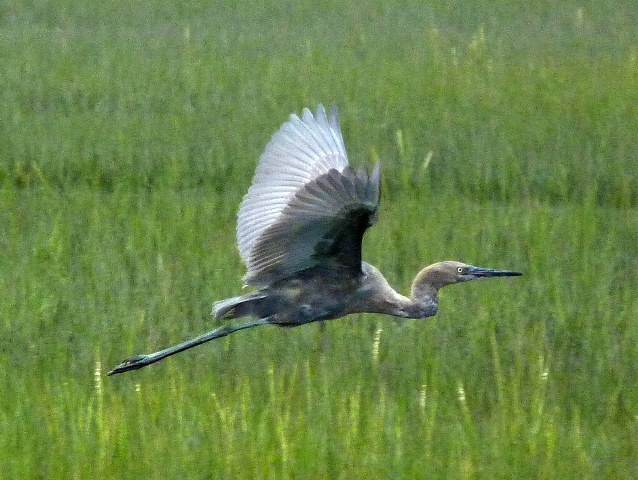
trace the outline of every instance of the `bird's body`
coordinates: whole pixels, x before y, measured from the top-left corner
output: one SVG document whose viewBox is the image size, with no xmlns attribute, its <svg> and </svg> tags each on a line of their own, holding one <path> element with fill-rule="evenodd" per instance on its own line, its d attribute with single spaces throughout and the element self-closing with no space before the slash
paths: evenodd
<svg viewBox="0 0 638 480">
<path fill-rule="evenodd" d="M 361 260 L 361 246 L 364 233 L 376 221 L 380 195 L 380 169 L 378 165 L 370 172 L 364 169 L 355 171 L 348 162 L 335 108 L 328 116 L 320 104 L 315 115 L 305 108 L 301 119 L 294 114 L 273 137 L 261 157 L 252 184 L 239 209 L 237 232 L 239 252 L 247 267 L 245 283 L 257 288 L 250 293 L 214 303 L 212 315 L 218 319 L 253 318 L 245 322 L 223 326 L 189 341 L 151 354 L 130 357 L 108 374 L 113 374 L 140 368 L 186 349 L 239 330 L 266 324 L 291 327 L 337 318 L 354 313 L 377 313 L 406 318 L 423 318 L 435 315 L 438 307 L 438 290 L 446 285 L 485 277 L 521 275 L 517 272 L 482 268 L 454 261 L 439 262 L 421 270 L 414 280 L 409 298 L 395 291 L 377 268 Z"/>
<path fill-rule="evenodd" d="M 336 269 L 313 267 L 292 278 L 284 279 L 250 294 L 214 303 L 213 316 L 226 319 L 247 316 L 259 318 L 271 317 L 270 323 L 282 326 L 297 326 L 316 321 L 333 319 L 354 313 L 377 313 L 409 318 L 422 318 L 434 315 L 438 306 L 436 292 L 431 292 L 419 299 L 412 299 L 399 294 L 391 287 L 378 269 L 364 261 L 360 273 L 344 273 Z"/>
</svg>

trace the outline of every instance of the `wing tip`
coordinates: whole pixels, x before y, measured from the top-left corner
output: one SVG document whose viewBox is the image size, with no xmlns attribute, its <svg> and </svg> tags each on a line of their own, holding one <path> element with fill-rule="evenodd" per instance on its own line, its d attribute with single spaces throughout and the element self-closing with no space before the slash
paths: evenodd
<svg viewBox="0 0 638 480">
<path fill-rule="evenodd" d="M 304 122 L 313 121 L 313 120 L 321 124 L 327 124 L 333 126 L 333 127 L 338 126 L 338 106 L 333 103 L 327 111 L 322 102 L 318 103 L 314 115 L 310 107 L 305 107 L 302 109 L 301 118 Z M 289 116 L 299 120 L 300 117 L 294 113 Z"/>
</svg>

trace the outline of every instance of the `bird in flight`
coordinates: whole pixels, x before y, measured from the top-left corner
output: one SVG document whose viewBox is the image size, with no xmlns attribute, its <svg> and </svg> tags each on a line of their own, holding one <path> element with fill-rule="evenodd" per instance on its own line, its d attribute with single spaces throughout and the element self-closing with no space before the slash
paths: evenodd
<svg viewBox="0 0 638 480">
<path fill-rule="evenodd" d="M 240 330 L 266 324 L 289 327 L 337 318 L 354 313 L 375 313 L 415 319 L 433 316 L 438 312 L 438 290 L 447 285 L 484 278 L 522 275 L 517 272 L 479 267 L 455 261 L 443 261 L 426 267 L 419 272 L 413 282 L 409 296 L 404 296 L 393 289 L 378 269 L 361 258 L 362 239 L 366 230 L 376 222 L 380 196 L 380 167 L 354 169 L 349 164 L 335 106 L 328 113 L 319 104 L 314 115 L 306 108 L 300 116 L 292 114 L 271 139 L 260 158 L 253 181 L 240 206 L 237 219 L 237 238 L 240 255 L 246 265 L 245 284 L 256 288 L 249 293 L 214 303 L 212 316 L 224 320 L 249 317 L 246 321 L 225 325 L 183 343 L 152 353 L 130 357 L 110 371 L 111 375 L 141 368 L 187 349 Z"/>
</svg>

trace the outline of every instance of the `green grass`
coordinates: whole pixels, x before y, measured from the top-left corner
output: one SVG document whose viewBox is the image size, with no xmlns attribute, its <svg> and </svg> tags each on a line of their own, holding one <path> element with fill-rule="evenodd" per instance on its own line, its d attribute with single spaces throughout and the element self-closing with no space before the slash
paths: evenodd
<svg viewBox="0 0 638 480">
<path fill-rule="evenodd" d="M 276 2 L 262 7 L 191 2 L 78 2 L 57 0 L 0 5 L 0 273 L 0 478 L 505 478 L 633 478 L 638 468 L 638 174 L 638 46 L 635 35 L 638 13 L 631 2 L 543 2 L 525 8 L 511 1 L 488 7 L 481 2 L 374 2 L 363 4 Z M 156 350 L 213 328 L 208 313 L 212 302 L 240 292 L 243 269 L 234 245 L 235 213 L 264 145 L 288 114 L 319 103 L 337 104 L 352 163 L 383 162 L 383 199 L 380 221 L 367 235 L 364 254 L 403 292 L 421 266 L 444 258 L 525 271 L 524 277 L 459 286 L 443 290 L 439 316 L 406 323 L 368 314 L 295 329 L 260 328 L 203 346 L 146 369 L 111 378 L 104 373 L 128 355 Z"/>
</svg>

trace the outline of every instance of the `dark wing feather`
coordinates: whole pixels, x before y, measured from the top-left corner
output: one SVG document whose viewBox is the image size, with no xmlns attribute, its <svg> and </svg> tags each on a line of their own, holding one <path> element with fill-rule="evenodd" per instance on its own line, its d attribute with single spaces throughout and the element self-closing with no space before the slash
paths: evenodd
<svg viewBox="0 0 638 480">
<path fill-rule="evenodd" d="M 260 277 L 259 267 L 253 265 L 252 259 L 260 260 L 260 255 L 255 252 L 258 245 L 267 230 L 276 229 L 284 211 L 293 199 L 306 185 L 332 169 L 343 171 L 348 165 L 344 142 L 340 131 L 336 107 L 326 112 L 322 105 L 318 105 L 315 116 L 306 108 L 300 117 L 294 114 L 285 122 L 266 147 L 258 163 L 253 181 L 241 205 L 238 213 L 237 236 L 239 251 L 247 267 L 246 281 L 255 280 Z"/>
<path fill-rule="evenodd" d="M 354 171 L 349 165 L 341 171 L 332 169 L 307 183 L 294 194 L 275 223 L 263 231 L 251 250 L 248 262 L 250 270 L 245 279 L 246 283 L 254 285 L 265 285 L 315 266 L 342 268 L 355 272 L 361 271 L 361 252 L 362 238 L 367 228 L 375 223 L 380 191 L 380 169 L 378 164 L 370 174 L 365 170 Z"/>
</svg>

